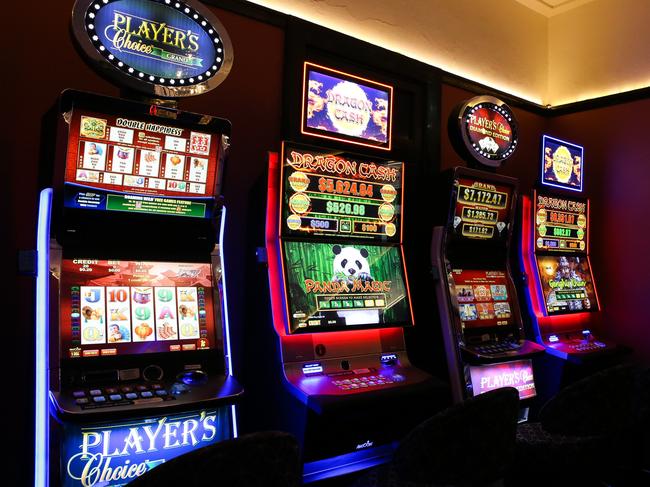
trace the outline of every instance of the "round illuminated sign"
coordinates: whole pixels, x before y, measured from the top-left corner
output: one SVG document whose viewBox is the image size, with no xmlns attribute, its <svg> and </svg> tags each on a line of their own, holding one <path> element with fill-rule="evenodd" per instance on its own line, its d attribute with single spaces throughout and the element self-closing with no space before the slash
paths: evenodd
<svg viewBox="0 0 650 487">
<path fill-rule="evenodd" d="M 117 82 L 131 89 L 162 97 L 180 97 L 201 94 L 219 85 L 229 73 L 233 60 L 233 49 L 226 30 L 215 16 L 205 7 L 193 0 L 77 0 L 73 9 L 72 24 L 75 37 L 92 64 Z"/>
<path fill-rule="evenodd" d="M 463 156 L 469 155 L 473 160 L 490 167 L 498 167 L 516 151 L 518 141 L 516 120 L 510 108 L 502 100 L 489 96 L 479 96 L 471 99 L 461 106 L 457 115 L 457 125 L 453 128 L 460 133 L 460 142 L 457 147 Z"/>
</svg>

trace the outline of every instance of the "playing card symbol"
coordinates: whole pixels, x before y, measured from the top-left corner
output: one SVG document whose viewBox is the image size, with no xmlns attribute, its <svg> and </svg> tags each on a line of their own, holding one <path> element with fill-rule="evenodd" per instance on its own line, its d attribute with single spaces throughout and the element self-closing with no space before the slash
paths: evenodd
<svg viewBox="0 0 650 487">
<path fill-rule="evenodd" d="M 461 222 L 461 217 L 455 216 L 454 219 L 453 223 L 453 227 L 456 228 Z"/>
<path fill-rule="evenodd" d="M 505 222 L 498 222 L 496 226 L 497 226 L 498 232 L 501 233 L 504 229 L 506 225 Z"/>
</svg>

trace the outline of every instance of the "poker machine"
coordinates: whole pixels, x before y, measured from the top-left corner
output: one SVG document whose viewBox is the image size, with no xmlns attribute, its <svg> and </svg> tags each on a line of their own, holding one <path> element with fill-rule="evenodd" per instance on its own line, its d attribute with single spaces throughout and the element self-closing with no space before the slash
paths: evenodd
<svg viewBox="0 0 650 487">
<path fill-rule="evenodd" d="M 516 146 L 516 122 L 508 105 L 492 97 L 477 97 L 463 104 L 450 118 L 450 136 L 458 136 L 456 147 L 475 167 L 479 162 L 486 170 L 458 166 L 446 172 L 443 183 L 449 198 L 441 207 L 446 209 L 440 224 L 434 228 L 431 249 L 434 279 L 453 397 L 456 402 L 495 389 L 508 386 L 518 389 L 522 405 L 522 420 L 526 418 L 530 402 L 536 395 L 533 358 L 543 352 L 543 347 L 526 339 L 509 260 L 510 247 L 519 182 L 513 178 L 496 174 L 494 170 L 513 153 Z"/>
<path fill-rule="evenodd" d="M 525 300 L 529 313 L 532 333 L 536 341 L 545 347 L 547 354 L 559 365 L 560 371 L 555 373 L 560 384 L 570 381 L 571 371 L 563 378 L 563 365 L 571 364 L 568 368 L 580 375 L 577 370 L 602 367 L 611 360 L 615 360 L 624 352 L 624 348 L 604 338 L 600 316 L 601 309 L 590 259 L 590 200 L 583 196 L 584 166 L 584 148 L 578 145 L 545 135 L 542 139 L 541 169 L 539 183 L 530 196 L 522 197 L 522 219 L 519 254 Z"/>
<path fill-rule="evenodd" d="M 303 131 L 323 140 L 337 139 L 366 149 L 361 153 L 330 147 L 284 141 L 280 154 L 270 154 L 267 201 L 266 248 L 274 330 L 279 354 L 274 359 L 281 377 L 275 397 L 283 405 L 276 423 L 296 435 L 301 443 L 304 463 L 304 480 L 308 482 L 365 468 L 388 460 L 400 438 L 439 408 L 437 404 L 441 383 L 410 363 L 404 340 L 404 328 L 414 326 L 410 287 L 402 242 L 405 186 L 405 163 L 381 157 L 376 153 L 390 145 L 390 120 L 392 108 L 392 87 L 311 63 L 304 64 Z"/>
<path fill-rule="evenodd" d="M 179 110 L 176 98 L 197 94 L 215 87 L 225 74 L 215 72 L 232 62 L 228 37 L 217 20 L 192 2 L 180 2 L 176 8 L 153 2 L 78 2 L 73 12 L 73 24 L 81 49 L 108 62 L 99 69 L 126 84 L 131 100 L 71 90 L 64 91 L 50 114 L 52 143 L 48 148 L 50 185 L 41 192 L 38 222 L 35 485 L 92 486 L 122 485 L 175 456 L 237 435 L 235 403 L 243 391 L 232 372 L 221 240 L 225 226 L 225 209 L 221 196 L 223 170 L 232 126 L 226 119 Z M 181 26 L 195 38 L 196 46 L 207 44 L 194 55 L 215 65 L 209 76 L 180 51 L 169 52 L 165 61 L 141 60 L 143 51 L 130 53 L 129 43 L 118 48 L 103 36 L 148 22 L 159 26 L 158 15 L 164 15 L 166 29 Z M 174 58 L 173 71 L 164 63 Z"/>
</svg>

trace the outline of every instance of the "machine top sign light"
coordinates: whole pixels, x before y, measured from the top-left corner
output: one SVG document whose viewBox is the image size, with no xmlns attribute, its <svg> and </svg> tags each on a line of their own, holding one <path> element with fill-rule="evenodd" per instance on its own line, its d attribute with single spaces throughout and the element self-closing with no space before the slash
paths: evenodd
<svg viewBox="0 0 650 487">
<path fill-rule="evenodd" d="M 479 96 L 469 100 L 460 107 L 457 116 L 457 124 L 452 125 L 453 131 L 459 131 L 460 139 L 456 145 L 461 154 L 486 166 L 493 167 L 500 167 L 503 162 L 513 154 L 516 149 L 518 141 L 516 120 L 510 108 L 502 101 L 496 98 L 488 96 Z"/>
<path fill-rule="evenodd" d="M 197 95 L 213 89 L 223 81 L 230 71 L 233 60 L 233 49 L 226 30 L 219 21 L 210 11 L 193 0 L 77 0 L 73 10 L 72 20 L 73 32 L 79 44 L 94 66 L 119 83 L 131 89 L 162 97 L 177 97 Z"/>
</svg>

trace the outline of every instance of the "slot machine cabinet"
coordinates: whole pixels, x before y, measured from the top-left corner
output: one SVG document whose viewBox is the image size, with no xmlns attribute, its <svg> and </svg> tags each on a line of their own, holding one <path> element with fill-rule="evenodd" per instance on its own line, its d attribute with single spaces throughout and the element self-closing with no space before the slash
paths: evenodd
<svg viewBox="0 0 650 487">
<path fill-rule="evenodd" d="M 450 196 L 441 206 L 446 209 L 440 225 L 434 227 L 431 248 L 431 261 L 454 402 L 497 388 L 508 386 L 517 388 L 522 402 L 521 419 L 525 420 L 536 393 L 534 360 L 544 349 L 526 338 L 509 260 L 510 247 L 518 190 L 518 180 L 494 172 L 516 149 L 517 139 L 516 121 L 508 106 L 493 97 L 475 97 L 462 105 L 450 116 L 450 135 L 455 148 L 473 167 L 457 167 L 444 174 L 442 194 Z"/>
<path fill-rule="evenodd" d="M 629 349 L 605 338 L 607 325 L 601 318 L 601 307 L 590 259 L 590 199 L 583 197 L 584 165 L 584 148 L 575 144 L 544 135 L 542 141 L 540 178 L 531 195 L 522 197 L 519 243 L 519 265 L 522 277 L 523 302 L 530 318 L 530 334 L 547 351 L 546 366 L 554 372 L 548 374 L 548 395 L 553 394 L 560 387 L 590 373 L 623 360 Z"/>
<path fill-rule="evenodd" d="M 267 215 L 267 250 L 274 330 L 279 341 L 282 381 L 278 396 L 285 409 L 277 422 L 300 439 L 304 461 L 304 480 L 308 482 L 365 468 L 387 461 L 400 438 L 439 408 L 441 384 L 411 364 L 406 350 L 402 327 L 413 324 L 408 280 L 401 241 L 403 163 L 366 158 L 342 152 L 285 142 L 280 157 L 273 153 L 270 157 Z"/>
<path fill-rule="evenodd" d="M 243 392 L 229 366 L 229 334 L 227 329 L 220 239 L 224 229 L 224 210 L 218 199 L 230 125 L 226 120 L 166 108 L 164 117 L 151 105 L 69 90 L 62 94 L 57 108 L 58 130 L 54 185 L 42 191 L 39 217 L 38 334 L 45 353 L 38 357 L 37 368 L 48 373 L 47 388 L 41 392 L 49 403 L 51 434 L 45 444 L 48 478 L 56 485 L 120 485 L 165 461 L 190 450 L 236 436 L 235 402 Z"/>
<path fill-rule="evenodd" d="M 454 400 L 458 401 L 497 387 L 512 386 L 519 390 L 521 400 L 535 397 L 535 386 L 532 358 L 542 350 L 538 345 L 525 339 L 524 331 L 508 257 L 509 243 L 513 220 L 513 206 L 517 191 L 517 183 L 515 179 L 457 166 L 449 175 L 452 179 L 451 203 L 447 226 L 434 227 L 431 252 L 438 300 Z"/>
</svg>

